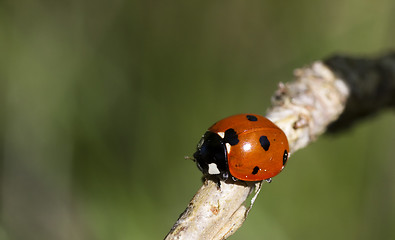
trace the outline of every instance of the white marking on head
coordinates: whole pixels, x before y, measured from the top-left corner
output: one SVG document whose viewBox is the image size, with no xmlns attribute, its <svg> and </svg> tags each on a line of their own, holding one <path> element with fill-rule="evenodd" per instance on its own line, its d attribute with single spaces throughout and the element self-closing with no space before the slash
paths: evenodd
<svg viewBox="0 0 395 240">
<path fill-rule="evenodd" d="M 229 154 L 231 149 L 231 145 L 228 143 L 224 144 L 226 145 L 227 154 Z"/>
<path fill-rule="evenodd" d="M 211 175 L 220 174 L 220 172 L 216 164 L 215 163 L 212 163 L 208 164 L 208 173 Z"/>
<path fill-rule="evenodd" d="M 224 138 L 225 134 L 224 132 L 217 132 L 218 135 L 222 138 Z"/>
<path fill-rule="evenodd" d="M 244 151 L 248 151 L 251 150 L 251 146 L 252 147 L 250 143 L 247 143 L 243 145 L 243 149 Z"/>
</svg>

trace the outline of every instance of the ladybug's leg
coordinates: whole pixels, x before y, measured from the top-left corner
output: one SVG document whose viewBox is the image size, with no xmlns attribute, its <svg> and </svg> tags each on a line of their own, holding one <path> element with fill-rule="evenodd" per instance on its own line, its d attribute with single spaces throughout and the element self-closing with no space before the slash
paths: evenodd
<svg viewBox="0 0 395 240">
<path fill-rule="evenodd" d="M 201 180 L 205 185 L 208 178 L 206 176 L 202 176 L 201 179 Z"/>
<path fill-rule="evenodd" d="M 203 178 L 205 185 L 207 185 L 208 181 L 212 181 L 217 185 L 217 189 L 220 190 L 221 188 L 221 181 L 222 181 L 220 177 L 212 175 L 205 175 L 207 176 L 203 176 L 202 180 Z"/>
<path fill-rule="evenodd" d="M 216 181 L 217 186 L 217 190 L 220 190 L 221 188 L 221 181 L 222 180 L 218 179 Z"/>
<path fill-rule="evenodd" d="M 271 183 L 272 181 L 272 179 L 270 178 L 264 180 L 268 183 Z"/>
</svg>

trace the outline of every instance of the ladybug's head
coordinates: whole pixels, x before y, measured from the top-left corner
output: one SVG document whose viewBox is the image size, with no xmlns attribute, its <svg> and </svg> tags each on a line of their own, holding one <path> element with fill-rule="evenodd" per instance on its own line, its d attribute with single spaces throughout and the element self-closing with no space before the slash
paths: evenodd
<svg viewBox="0 0 395 240">
<path fill-rule="evenodd" d="M 193 155 L 197 165 L 204 175 L 213 175 L 221 179 L 226 180 L 229 176 L 229 172 L 227 158 L 227 152 L 224 140 L 217 134 L 208 130 L 201 139 L 197 146 L 197 150 Z"/>
</svg>

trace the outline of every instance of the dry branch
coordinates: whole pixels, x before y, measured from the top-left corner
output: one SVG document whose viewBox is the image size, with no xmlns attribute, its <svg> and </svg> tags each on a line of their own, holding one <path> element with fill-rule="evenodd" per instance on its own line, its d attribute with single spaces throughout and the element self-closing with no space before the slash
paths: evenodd
<svg viewBox="0 0 395 240">
<path fill-rule="evenodd" d="M 375 59 L 362 59 L 339 56 L 331 57 L 324 61 L 318 61 L 306 67 L 294 71 L 294 81 L 284 84 L 280 84 L 272 99 L 272 106 L 268 111 L 266 116 L 279 126 L 287 134 L 291 154 L 307 145 L 328 129 L 335 130 L 342 129 L 364 116 L 368 116 L 386 107 L 395 107 L 395 52 L 385 56 Z M 247 216 L 250 206 L 245 205 L 246 200 L 255 187 L 255 183 L 237 182 L 222 182 L 220 189 L 212 180 L 207 180 L 198 191 L 166 237 L 166 239 L 225 239 L 234 233 L 242 224 Z"/>
</svg>

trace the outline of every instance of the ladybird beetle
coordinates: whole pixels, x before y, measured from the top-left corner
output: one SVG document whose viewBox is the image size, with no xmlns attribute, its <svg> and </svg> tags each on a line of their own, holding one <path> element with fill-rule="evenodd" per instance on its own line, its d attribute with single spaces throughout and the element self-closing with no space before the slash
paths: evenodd
<svg viewBox="0 0 395 240">
<path fill-rule="evenodd" d="M 265 180 L 270 181 L 270 179 L 282 171 L 288 159 L 289 153 L 289 147 L 287 138 L 283 131 L 268 119 L 262 116 L 253 114 L 238 114 L 224 119 L 217 122 L 208 129 L 201 139 L 193 156 L 198 168 L 202 171 L 205 176 L 213 176 L 226 181 L 230 177 L 235 180 L 250 181 L 258 181 Z"/>
</svg>

